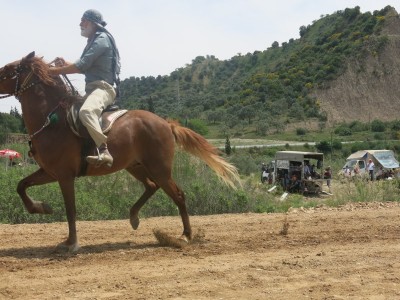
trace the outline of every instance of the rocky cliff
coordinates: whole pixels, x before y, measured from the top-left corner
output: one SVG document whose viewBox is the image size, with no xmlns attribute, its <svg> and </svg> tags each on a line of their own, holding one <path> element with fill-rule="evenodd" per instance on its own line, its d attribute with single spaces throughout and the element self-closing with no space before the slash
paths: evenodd
<svg viewBox="0 0 400 300">
<path fill-rule="evenodd" d="M 321 108 L 328 114 L 328 123 L 332 124 L 343 121 L 347 122 L 357 120 L 364 122 L 368 122 L 377 119 L 386 121 L 400 119 L 400 19 L 398 14 L 393 8 L 385 17 L 385 27 L 381 33 L 388 36 L 389 41 L 384 48 L 379 54 L 371 53 L 362 62 L 353 60 L 347 62 L 348 66 L 346 72 L 337 79 L 333 81 L 329 84 L 329 88 L 317 90 L 314 94 L 321 103 Z"/>
</svg>

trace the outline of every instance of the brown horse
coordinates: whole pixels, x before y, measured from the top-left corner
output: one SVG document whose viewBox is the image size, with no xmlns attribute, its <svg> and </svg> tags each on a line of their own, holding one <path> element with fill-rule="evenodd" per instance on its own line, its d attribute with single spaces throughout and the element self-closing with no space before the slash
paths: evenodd
<svg viewBox="0 0 400 300">
<path fill-rule="evenodd" d="M 75 98 L 60 77 L 49 76 L 49 66 L 33 52 L 22 59 L 8 64 L 0 69 L 0 93 L 5 94 L 2 98 L 14 95 L 21 103 L 24 122 L 31 139 L 31 153 L 41 168 L 18 183 L 17 191 L 29 213 L 50 214 L 53 210 L 45 203 L 32 200 L 26 193 L 27 188 L 53 182 L 58 182 L 63 196 L 68 223 L 69 233 L 68 238 L 57 247 L 69 251 L 75 251 L 79 248 L 76 227 L 76 214 L 74 181 L 80 174 L 83 139 L 75 135 L 69 127 L 66 120 L 67 111 L 65 103 Z M 218 155 L 218 150 L 210 144 L 199 134 L 174 122 L 165 120 L 147 111 L 135 110 L 128 112 L 117 120 L 108 134 L 108 148 L 114 159 L 112 167 L 103 166 L 97 167 L 89 165 L 85 175 L 90 176 L 106 175 L 124 169 L 145 185 L 145 191 L 130 210 L 130 223 L 134 230 L 139 226 L 139 211 L 149 198 L 160 188 L 172 199 L 177 206 L 183 223 L 183 233 L 181 238 L 186 241 L 191 241 L 192 232 L 186 207 L 184 194 L 171 177 L 171 172 L 176 143 L 186 151 L 200 158 L 208 164 L 224 182 L 234 187 L 239 180 L 237 169 Z M 55 114 L 58 118 L 57 122 L 50 121 Z"/>
</svg>

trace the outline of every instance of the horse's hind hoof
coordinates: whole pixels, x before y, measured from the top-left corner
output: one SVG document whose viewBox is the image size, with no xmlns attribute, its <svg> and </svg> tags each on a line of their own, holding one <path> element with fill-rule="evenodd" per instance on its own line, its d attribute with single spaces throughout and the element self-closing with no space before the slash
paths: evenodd
<svg viewBox="0 0 400 300">
<path fill-rule="evenodd" d="M 80 246 L 76 243 L 70 245 L 65 242 L 62 242 L 57 245 L 54 251 L 56 253 L 77 253 L 80 248 Z"/>
<path fill-rule="evenodd" d="M 50 205 L 47 204 L 40 201 L 33 201 L 33 205 L 30 210 L 29 208 L 28 210 L 30 213 L 47 214 L 52 214 L 53 212 L 53 211 Z"/>
<path fill-rule="evenodd" d="M 183 234 L 182 234 L 180 238 L 178 239 L 181 241 L 186 242 L 184 243 L 189 244 L 189 240 L 187 236 Z"/>
<path fill-rule="evenodd" d="M 42 203 L 42 206 L 44 214 L 53 214 L 53 210 L 50 205 L 46 204 L 47 203 Z"/>
<path fill-rule="evenodd" d="M 138 227 L 140 222 L 139 218 L 137 216 L 135 217 L 131 217 L 130 219 L 130 223 L 133 229 L 136 230 L 137 230 Z"/>
</svg>

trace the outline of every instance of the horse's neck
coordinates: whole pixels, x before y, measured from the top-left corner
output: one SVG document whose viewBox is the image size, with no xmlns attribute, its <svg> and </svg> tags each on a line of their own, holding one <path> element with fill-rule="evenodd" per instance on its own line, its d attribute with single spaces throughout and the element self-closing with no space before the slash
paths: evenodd
<svg viewBox="0 0 400 300">
<path fill-rule="evenodd" d="M 55 108 L 57 114 L 60 114 L 60 110 L 57 109 L 56 109 L 59 103 L 56 99 L 57 99 L 57 95 L 45 94 L 37 94 L 33 91 L 28 91 L 20 96 L 20 100 L 24 122 L 29 134 L 33 134 L 42 128 L 46 123 L 47 119 L 53 110 L 54 112 Z"/>
</svg>

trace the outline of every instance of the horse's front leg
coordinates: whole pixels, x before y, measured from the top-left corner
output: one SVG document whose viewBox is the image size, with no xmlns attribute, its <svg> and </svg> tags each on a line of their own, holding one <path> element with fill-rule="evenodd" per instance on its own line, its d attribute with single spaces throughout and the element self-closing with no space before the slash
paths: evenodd
<svg viewBox="0 0 400 300">
<path fill-rule="evenodd" d="M 76 252 L 79 248 L 77 236 L 76 225 L 76 214 L 75 195 L 74 182 L 74 178 L 69 178 L 67 179 L 59 179 L 59 185 L 61 189 L 64 200 L 66 210 L 68 225 L 69 233 L 68 238 L 57 246 L 58 249 L 65 250 L 69 252 Z"/>
<path fill-rule="evenodd" d="M 57 181 L 47 173 L 41 168 L 40 169 L 28 176 L 21 180 L 18 184 L 17 188 L 17 192 L 21 198 L 28 212 L 32 214 L 34 213 L 45 214 L 50 214 L 53 212 L 51 207 L 47 204 L 40 201 L 34 201 L 28 196 L 26 192 L 27 188 L 38 185 L 41 185 Z"/>
</svg>

